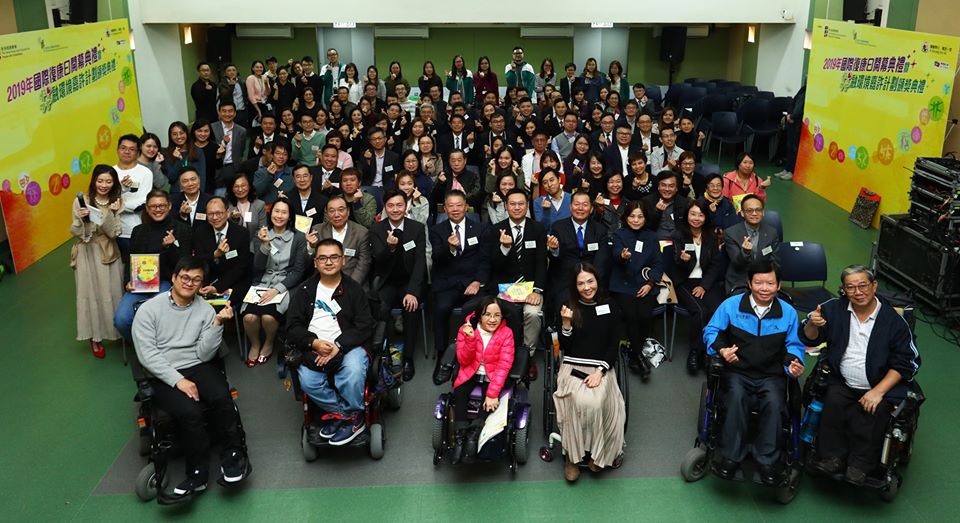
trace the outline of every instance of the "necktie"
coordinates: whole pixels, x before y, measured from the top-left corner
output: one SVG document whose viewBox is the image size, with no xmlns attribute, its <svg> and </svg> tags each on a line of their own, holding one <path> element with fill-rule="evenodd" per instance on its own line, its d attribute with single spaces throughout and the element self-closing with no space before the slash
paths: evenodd
<svg viewBox="0 0 960 523">
<path fill-rule="evenodd" d="M 402 243 L 403 235 L 403 230 L 398 228 L 394 228 L 392 231 L 394 237 L 397 238 L 398 242 Z"/>
<path fill-rule="evenodd" d="M 753 246 L 753 253 L 759 252 L 758 239 L 758 235 L 759 237 L 758 231 L 748 227 L 748 232 L 750 241 Z"/>
<path fill-rule="evenodd" d="M 217 246 L 219 246 L 223 239 L 224 234 L 222 231 L 216 233 L 216 242 Z"/>
<path fill-rule="evenodd" d="M 455 149 L 460 149 L 461 147 L 460 137 L 456 135 L 455 140 Z"/>
<path fill-rule="evenodd" d="M 514 244 L 516 248 L 516 257 L 518 262 L 522 261 L 524 247 L 523 244 L 523 240 L 522 229 L 520 225 L 515 225 L 516 233 L 514 237 Z"/>
<path fill-rule="evenodd" d="M 454 176 L 452 179 L 451 188 L 455 190 L 460 190 L 458 191 L 466 192 L 463 187 L 461 183 L 459 182 L 458 177 Z"/>
<path fill-rule="evenodd" d="M 607 146 L 611 145 L 612 144 L 611 139 L 609 133 L 604 133 L 605 137 L 605 141 Z"/>
<path fill-rule="evenodd" d="M 584 252 L 585 243 L 583 231 L 583 225 L 579 225 L 577 229 L 577 238 L 580 254 L 582 256 Z"/>
<path fill-rule="evenodd" d="M 460 228 L 458 223 L 454 227 L 454 234 L 457 236 L 458 240 L 457 255 L 458 255 L 462 254 L 463 250 L 463 244 L 461 239 L 460 238 Z"/>
</svg>

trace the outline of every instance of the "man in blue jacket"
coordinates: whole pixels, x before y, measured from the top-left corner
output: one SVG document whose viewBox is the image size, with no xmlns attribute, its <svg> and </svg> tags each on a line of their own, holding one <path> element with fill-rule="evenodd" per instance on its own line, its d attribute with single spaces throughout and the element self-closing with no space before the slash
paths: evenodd
<svg viewBox="0 0 960 523">
<path fill-rule="evenodd" d="M 920 365 L 920 359 L 909 325 L 888 302 L 876 296 L 877 284 L 874 274 L 863 265 L 850 265 L 841 274 L 842 296 L 821 304 L 805 320 L 799 333 L 801 341 L 812 347 L 826 342 L 829 348 L 824 354 L 832 370 L 825 395 L 818 437 L 818 458 L 815 462 L 816 468 L 830 475 L 845 471 L 845 480 L 854 484 L 861 485 L 878 464 L 883 440 L 893 403 L 903 398 Z"/>
<path fill-rule="evenodd" d="M 719 355 L 725 363 L 724 384 L 724 405 L 726 409 L 719 448 L 721 460 L 714 469 L 721 478 L 732 479 L 748 450 L 748 424 L 751 411 L 758 411 L 758 419 L 753 441 L 753 457 L 759 466 L 762 483 L 772 486 L 782 483 L 783 468 L 777 443 L 786 399 L 786 375 L 795 378 L 802 374 L 805 348 L 798 337 L 799 322 L 794 308 L 776 297 L 780 287 L 779 270 L 769 261 L 753 262 L 748 268 L 749 293 L 734 295 L 723 302 L 704 329 L 703 338 L 710 356 Z"/>
</svg>

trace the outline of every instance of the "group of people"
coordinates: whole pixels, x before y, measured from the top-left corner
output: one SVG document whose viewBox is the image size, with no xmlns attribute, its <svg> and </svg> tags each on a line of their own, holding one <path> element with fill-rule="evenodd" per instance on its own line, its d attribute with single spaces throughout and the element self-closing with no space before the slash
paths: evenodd
<svg viewBox="0 0 960 523">
<path fill-rule="evenodd" d="M 692 119 L 647 97 L 642 83 L 629 84 L 617 60 L 602 74 L 591 58 L 579 76 L 573 63 L 557 74 L 548 58 L 536 73 L 518 46 L 504 72 L 505 96 L 486 56 L 473 72 L 458 54 L 443 79 L 429 61 L 416 81 L 421 96 L 414 102 L 398 61 L 383 79 L 372 65 L 361 78 L 354 63 L 342 64 L 335 48 L 317 73 L 310 56 L 278 68 L 276 59 L 254 62 L 245 82 L 231 63 L 217 82 L 204 62 L 191 92 L 198 109 L 193 124 L 171 123 L 166 148 L 154 133 L 119 137 L 116 166 L 96 165 L 86 195 L 74 202 L 72 231 L 76 239 L 72 259 L 77 279 L 78 339 L 89 341 L 94 356 L 104 357 L 103 339 L 132 338 L 140 360 L 164 393 L 157 397 L 179 415 L 197 417 L 196 400 L 214 397 L 225 433 L 236 435 L 239 422 L 229 402 L 224 374 L 210 365 L 225 322 L 237 312 L 249 342 L 248 368 L 267 363 L 276 351 L 277 332 L 308 355 L 298 371 L 305 393 L 327 412 L 319 434 L 335 445 L 345 445 L 363 431 L 363 382 L 368 362 L 363 348 L 376 318 L 387 322 L 391 335 L 403 338 L 403 380 L 412 380 L 420 311 L 429 303 L 438 362 L 451 339 L 451 315 L 458 308 L 466 317 L 455 335 L 460 371 L 454 383 L 457 396 L 480 382 L 486 387 L 485 409 L 494 410 L 515 350 L 535 350 L 544 322 L 557 326 L 564 356 L 555 397 L 568 463 L 564 474 L 573 481 L 587 453 L 591 470 L 609 466 L 622 451 L 625 409 L 612 369 L 621 337 L 628 340 L 630 367 L 646 378 L 651 367 L 640 351 L 650 331 L 652 311 L 661 292 L 671 293 L 692 315 L 688 369 L 696 373 L 708 351 L 720 353 L 736 371 L 737 349 L 717 333 L 737 327 L 720 323 L 734 299 L 743 313 L 771 310 L 785 318 L 776 328 L 791 333 L 786 371 L 796 377 L 802 370 L 803 354 L 796 342 L 798 320 L 788 305 L 771 307 L 770 291 L 779 281 L 755 282 L 757 265 L 775 263 L 780 237 L 762 221 L 769 178 L 758 177 L 751 155 L 741 152 L 729 173 L 703 176 L 697 170 L 703 138 Z M 189 425 L 188 478 L 177 492 L 197 491 L 207 483 L 203 426 Z M 131 280 L 130 255 L 158 255 L 159 293 L 140 293 Z M 229 482 L 245 477 L 249 464 L 235 443 L 228 446 L 222 473 Z M 216 313 L 201 297 L 226 299 L 229 304 Z M 780 340 L 762 350 L 786 354 Z M 759 386 L 750 382 L 738 386 L 753 395 Z M 771 355 L 763 354 L 763 372 L 771 370 Z M 537 379 L 537 366 L 531 361 L 529 379 Z M 460 424 L 457 441 L 470 439 Z"/>
</svg>

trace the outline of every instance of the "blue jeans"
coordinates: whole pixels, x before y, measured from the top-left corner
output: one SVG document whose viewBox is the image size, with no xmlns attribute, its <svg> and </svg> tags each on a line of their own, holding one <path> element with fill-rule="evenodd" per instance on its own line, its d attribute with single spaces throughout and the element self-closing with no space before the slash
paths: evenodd
<svg viewBox="0 0 960 523">
<path fill-rule="evenodd" d="M 302 388 L 305 394 L 321 408 L 331 414 L 345 414 L 364 410 L 364 388 L 368 365 L 368 360 L 366 352 L 362 347 L 358 347 L 346 353 L 339 368 L 333 374 L 333 384 L 328 373 L 315 371 L 305 366 L 301 366 L 298 371 Z"/>
<path fill-rule="evenodd" d="M 114 316 L 114 325 L 118 332 L 127 340 L 132 340 L 132 326 L 135 314 L 135 306 L 152 298 L 158 294 L 169 291 L 173 285 L 169 281 L 161 280 L 159 293 L 135 293 L 125 292 L 121 299 Z"/>
</svg>

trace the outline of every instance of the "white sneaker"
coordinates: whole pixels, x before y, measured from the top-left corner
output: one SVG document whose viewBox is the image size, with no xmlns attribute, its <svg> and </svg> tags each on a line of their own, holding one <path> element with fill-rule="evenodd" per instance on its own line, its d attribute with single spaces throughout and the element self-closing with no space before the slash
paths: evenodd
<svg viewBox="0 0 960 523">
<path fill-rule="evenodd" d="M 784 170 L 780 170 L 782 171 L 777 172 L 772 175 L 773 176 L 779 179 L 783 179 L 782 178 L 785 174 L 788 171 Z"/>
<path fill-rule="evenodd" d="M 792 180 L 794 174 L 788 171 L 784 171 L 784 173 L 782 176 L 778 177 L 783 180 L 788 181 Z"/>
</svg>

